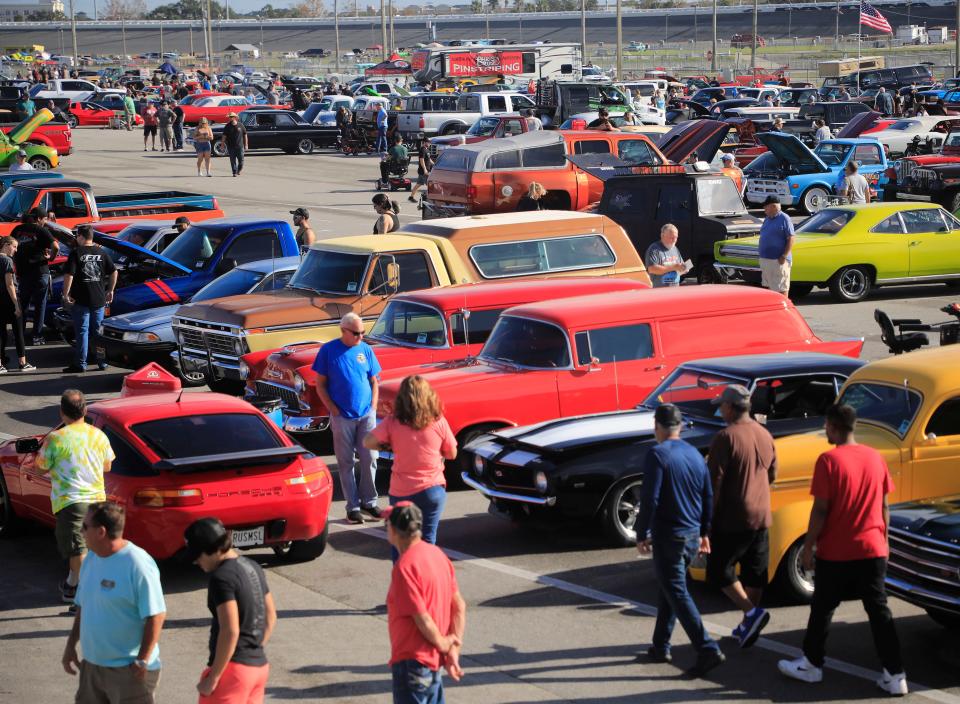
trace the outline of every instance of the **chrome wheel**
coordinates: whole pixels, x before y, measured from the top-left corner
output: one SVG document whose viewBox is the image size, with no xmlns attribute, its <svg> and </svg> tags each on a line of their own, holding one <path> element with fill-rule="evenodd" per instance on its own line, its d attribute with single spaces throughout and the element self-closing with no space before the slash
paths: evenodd
<svg viewBox="0 0 960 704">
<path fill-rule="evenodd" d="M 616 543 L 622 545 L 630 545 L 636 543 L 636 531 L 635 527 L 640 507 L 642 484 L 642 479 L 637 478 L 623 482 L 612 489 L 607 497 L 602 514 L 603 527 L 608 536 Z"/>
<path fill-rule="evenodd" d="M 34 170 L 41 171 L 46 171 L 50 170 L 51 166 L 49 161 L 43 157 L 37 156 L 30 160 L 29 163 L 33 166 Z"/>
<path fill-rule="evenodd" d="M 840 270 L 831 278 L 830 285 L 831 294 L 840 302 L 853 302 L 861 300 L 870 292 L 872 285 L 872 273 L 864 266 L 849 266 Z"/>
<path fill-rule="evenodd" d="M 796 601 L 803 603 L 809 602 L 812 597 L 814 589 L 814 571 L 803 569 L 801 556 L 804 538 L 802 536 L 788 549 L 781 562 L 778 572 L 778 577 L 785 592 Z"/>
<path fill-rule="evenodd" d="M 312 153 L 314 146 L 313 142 L 309 139 L 303 139 L 298 142 L 297 147 L 297 152 L 304 155 Z"/>
<path fill-rule="evenodd" d="M 812 214 L 818 212 L 826 206 L 828 193 L 822 188 L 816 187 L 812 187 L 804 194 L 802 204 L 804 209 L 808 214 Z"/>
</svg>

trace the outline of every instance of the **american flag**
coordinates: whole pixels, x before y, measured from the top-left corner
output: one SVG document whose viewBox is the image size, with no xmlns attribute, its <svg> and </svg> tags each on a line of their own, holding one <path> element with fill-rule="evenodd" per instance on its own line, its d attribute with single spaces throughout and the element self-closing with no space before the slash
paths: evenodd
<svg viewBox="0 0 960 704">
<path fill-rule="evenodd" d="M 868 3 L 862 0 L 860 4 L 860 24 L 861 24 L 879 31 L 892 34 L 892 30 L 891 26 L 884 16 L 875 8 Z"/>
</svg>

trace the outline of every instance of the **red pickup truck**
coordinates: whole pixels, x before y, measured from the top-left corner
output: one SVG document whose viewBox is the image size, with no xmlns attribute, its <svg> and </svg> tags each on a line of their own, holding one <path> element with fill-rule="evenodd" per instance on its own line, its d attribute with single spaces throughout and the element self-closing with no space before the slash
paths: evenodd
<svg viewBox="0 0 960 704">
<path fill-rule="evenodd" d="M 26 142 L 30 143 L 46 145 L 56 150 L 58 155 L 62 157 L 72 153 L 72 130 L 66 123 L 48 123 L 36 127 Z M 0 124 L 0 131 L 7 134 L 20 123 Z"/>
</svg>

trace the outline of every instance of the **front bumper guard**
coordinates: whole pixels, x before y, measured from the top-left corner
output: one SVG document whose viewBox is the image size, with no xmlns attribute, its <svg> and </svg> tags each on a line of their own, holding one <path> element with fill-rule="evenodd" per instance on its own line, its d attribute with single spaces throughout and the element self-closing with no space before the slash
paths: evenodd
<svg viewBox="0 0 960 704">
<path fill-rule="evenodd" d="M 556 497 L 533 497 L 517 494 L 503 492 L 490 488 L 474 479 L 466 472 L 461 472 L 461 480 L 468 486 L 475 489 L 489 498 L 494 499 L 500 499 L 542 506 L 554 506 L 556 502 Z"/>
</svg>

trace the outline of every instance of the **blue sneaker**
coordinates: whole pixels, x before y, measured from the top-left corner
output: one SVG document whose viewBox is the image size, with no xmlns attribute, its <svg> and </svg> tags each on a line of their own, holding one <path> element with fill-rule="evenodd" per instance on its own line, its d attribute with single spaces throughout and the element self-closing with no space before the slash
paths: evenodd
<svg viewBox="0 0 960 704">
<path fill-rule="evenodd" d="M 741 626 L 743 626 L 744 630 L 740 639 L 740 644 L 742 648 L 749 648 L 755 643 L 764 627 L 768 624 L 770 617 L 769 612 L 758 607 L 754 611 L 754 616 L 745 616 Z"/>
<path fill-rule="evenodd" d="M 732 630 L 731 634 L 738 642 L 743 640 L 744 635 L 746 631 L 745 623 L 741 622 Z"/>
</svg>

